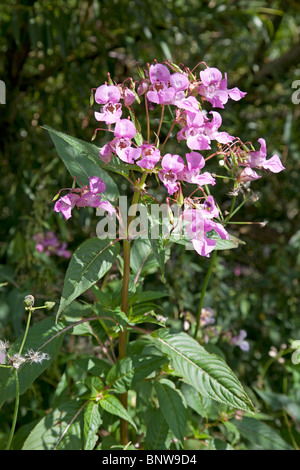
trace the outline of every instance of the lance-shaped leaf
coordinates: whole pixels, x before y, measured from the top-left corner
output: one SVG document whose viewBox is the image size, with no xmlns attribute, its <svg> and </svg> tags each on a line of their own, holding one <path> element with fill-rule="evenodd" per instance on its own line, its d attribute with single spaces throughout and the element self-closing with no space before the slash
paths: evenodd
<svg viewBox="0 0 300 470">
<path fill-rule="evenodd" d="M 118 398 L 112 395 L 106 394 L 103 398 L 99 400 L 99 403 L 102 408 L 109 413 L 117 416 L 127 421 L 136 429 L 136 426 L 129 414 L 118 399 Z"/>
<path fill-rule="evenodd" d="M 183 441 L 184 435 L 186 429 L 187 419 L 187 408 L 185 400 L 183 396 L 180 391 L 175 389 L 175 385 L 171 381 L 167 380 L 162 380 L 159 382 L 155 382 L 155 389 L 158 397 L 159 403 L 160 408 L 164 417 L 170 428 L 176 437 L 181 441 Z"/>
<path fill-rule="evenodd" d="M 22 450 L 74 450 L 82 449 L 82 435 L 80 419 L 82 411 L 85 406 L 79 401 L 70 402 L 72 401 L 63 404 L 42 418 L 30 433 L 24 443 Z"/>
<path fill-rule="evenodd" d="M 175 371 L 200 393 L 204 396 L 211 398 L 234 408 L 252 412 L 255 410 L 249 398 L 246 394 L 241 384 L 227 364 L 217 355 L 208 353 L 198 342 L 185 333 L 181 332 L 175 332 L 168 329 L 162 329 L 154 333 L 154 338 L 159 349 L 169 357 Z"/>
<path fill-rule="evenodd" d="M 116 199 L 119 195 L 119 193 L 117 185 L 107 172 L 107 168 L 104 169 L 100 167 L 105 165 L 102 162 L 99 157 L 99 149 L 94 145 L 68 135 L 51 128 L 52 127 L 45 126 L 45 128 L 49 133 L 58 153 L 66 167 L 72 176 L 78 178 L 78 182 L 84 185 L 88 184 L 89 182 L 88 178 L 94 176 L 100 177 L 105 182 L 106 186 L 105 196 L 111 200 Z"/>
<path fill-rule="evenodd" d="M 105 275 L 112 265 L 119 252 L 119 244 L 105 240 L 101 240 L 95 237 L 86 241 L 76 250 L 71 259 L 66 273 L 61 300 L 57 314 L 57 319 L 69 304 L 80 295 L 92 286 Z"/>
<path fill-rule="evenodd" d="M 55 145 L 56 149 L 72 176 L 79 176 L 80 174 L 87 184 L 87 176 L 99 176 L 107 183 L 107 196 L 114 199 L 119 196 L 118 188 L 116 184 L 107 172 L 111 172 L 125 176 L 128 176 L 131 169 L 141 172 L 143 170 L 137 165 L 124 163 L 115 154 L 107 165 L 99 158 L 99 148 L 93 144 L 76 138 L 64 133 L 58 131 L 48 126 L 43 126 L 49 133 Z"/>
<path fill-rule="evenodd" d="M 266 450 L 291 450 L 293 449 L 280 435 L 277 430 L 266 424 L 262 422 L 257 419 L 247 417 L 243 417 L 242 421 L 235 420 L 234 423 L 240 432 L 246 439 L 254 444 L 255 449 Z"/>
</svg>

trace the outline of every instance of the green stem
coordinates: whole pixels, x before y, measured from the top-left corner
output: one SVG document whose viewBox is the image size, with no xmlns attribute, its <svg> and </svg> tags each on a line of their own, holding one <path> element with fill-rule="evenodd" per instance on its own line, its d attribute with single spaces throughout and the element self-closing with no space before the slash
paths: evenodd
<svg viewBox="0 0 300 470">
<path fill-rule="evenodd" d="M 128 217 L 127 228 L 127 238 L 123 242 L 123 275 L 122 294 L 121 309 L 127 316 L 128 310 L 128 295 L 130 276 L 130 246 L 129 233 L 130 225 L 136 215 L 132 215 Z M 119 360 L 126 357 L 127 334 L 127 330 L 125 327 L 119 334 Z M 128 442 L 128 424 L 126 420 L 121 419 L 120 424 L 120 436 L 121 444 L 125 446 Z M 132 201 L 132 205 L 138 204 L 141 192 L 143 191 L 143 186 L 147 177 L 148 173 L 143 173 L 143 174 L 139 183 L 138 190 L 134 193 Z M 127 393 L 122 393 L 124 394 L 120 394 L 120 400 L 125 409 L 127 409 Z"/>
<path fill-rule="evenodd" d="M 24 347 L 28 332 L 30 324 L 32 312 L 34 310 L 31 308 L 29 308 L 28 319 L 27 318 L 27 323 L 24 335 L 21 346 L 20 345 L 19 354 L 20 356 L 23 350 L 23 346 Z"/>
<path fill-rule="evenodd" d="M 15 380 L 16 388 L 16 395 L 15 406 L 14 411 L 13 420 L 8 441 L 6 448 L 6 450 L 9 450 L 10 449 L 15 430 L 17 419 L 18 412 L 19 406 L 19 385 L 18 374 L 17 369 L 14 369 Z"/>
<path fill-rule="evenodd" d="M 15 430 L 16 425 L 19 406 L 19 386 L 18 373 L 16 368 L 15 367 L 14 372 L 16 388 L 16 396 L 13 420 L 7 445 L 6 450 L 9 450 L 11 445 Z M 28 314 L 27 323 L 24 335 L 19 351 L 19 355 L 21 355 L 26 341 L 30 324 L 33 308 L 29 308 L 28 310 Z"/>
<path fill-rule="evenodd" d="M 194 338 L 196 339 L 198 333 L 200 321 L 201 312 L 203 305 L 205 295 L 206 291 L 211 275 L 213 267 L 215 262 L 217 250 L 213 250 L 212 254 L 209 267 L 205 278 L 204 281 L 201 293 L 200 299 L 197 316 L 196 325 L 194 334 Z"/>
</svg>

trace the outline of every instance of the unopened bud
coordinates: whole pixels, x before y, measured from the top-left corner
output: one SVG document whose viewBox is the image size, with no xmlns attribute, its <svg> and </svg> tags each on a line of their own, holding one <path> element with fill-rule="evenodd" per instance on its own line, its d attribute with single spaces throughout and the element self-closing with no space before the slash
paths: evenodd
<svg viewBox="0 0 300 470">
<path fill-rule="evenodd" d="M 35 299 L 34 298 L 32 295 L 27 295 L 26 297 L 25 295 L 24 302 L 25 308 L 29 309 L 30 308 L 34 306 Z"/>
<path fill-rule="evenodd" d="M 46 309 L 46 310 L 50 310 L 55 306 L 55 302 L 50 301 L 46 301 L 44 305 Z"/>
</svg>

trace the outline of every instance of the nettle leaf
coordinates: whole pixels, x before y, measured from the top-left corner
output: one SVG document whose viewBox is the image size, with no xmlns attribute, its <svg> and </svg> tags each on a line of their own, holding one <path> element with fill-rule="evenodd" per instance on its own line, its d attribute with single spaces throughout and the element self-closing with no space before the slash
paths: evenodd
<svg viewBox="0 0 300 470">
<path fill-rule="evenodd" d="M 88 177 L 95 176 L 100 177 L 105 182 L 106 186 L 105 196 L 111 200 L 117 199 L 119 195 L 118 186 L 107 172 L 108 168 L 103 169 L 104 164 L 99 157 L 99 149 L 94 145 L 75 138 L 54 129 L 48 126 L 43 127 L 48 131 L 58 153 L 66 167 L 72 176 L 77 178 L 84 185 L 89 183 Z"/>
<path fill-rule="evenodd" d="M 117 416 L 124 420 L 128 421 L 133 427 L 137 430 L 136 426 L 134 422 L 131 418 L 127 411 L 118 399 L 118 398 L 112 395 L 106 394 L 103 398 L 99 400 L 99 403 L 102 408 L 109 413 Z"/>
<path fill-rule="evenodd" d="M 208 353 L 198 342 L 185 333 L 181 332 L 175 332 L 168 329 L 162 329 L 152 334 L 155 340 L 158 348 L 170 358 L 172 365 L 176 372 L 201 394 L 225 404 L 231 407 L 251 412 L 255 410 L 249 398 L 246 394 L 242 386 L 234 374 L 225 362 L 217 355 Z"/>
<path fill-rule="evenodd" d="M 183 396 L 180 391 L 176 390 L 174 385 L 172 381 L 166 380 L 162 380 L 159 382 L 155 381 L 155 388 L 159 402 L 159 405 L 163 415 L 164 415 L 165 419 L 176 438 L 177 438 L 182 442 L 184 437 L 187 423 L 187 408 L 186 403 Z"/>
<path fill-rule="evenodd" d="M 166 357 L 148 354 L 141 354 L 139 355 L 129 356 L 119 361 L 112 367 L 107 376 L 106 380 L 107 386 L 108 386 L 118 393 L 124 393 L 136 384 L 160 368 L 166 361 Z"/>
<path fill-rule="evenodd" d="M 66 273 L 61 300 L 57 314 L 57 319 L 69 304 L 80 295 L 95 284 L 99 280 L 104 276 L 111 267 L 119 252 L 119 243 L 110 243 L 106 240 L 101 240 L 95 237 L 86 241 L 76 250 L 71 259 Z"/>
<path fill-rule="evenodd" d="M 234 423 L 243 437 L 249 441 L 254 445 L 256 449 L 267 450 L 291 450 L 293 449 L 287 442 L 283 440 L 279 433 L 273 428 L 262 422 L 257 419 L 252 418 L 248 417 L 243 417 L 242 421 L 235 420 Z"/>
<path fill-rule="evenodd" d="M 94 402 L 90 402 L 87 406 L 84 411 L 84 422 L 83 426 L 84 438 L 84 450 L 93 450 L 98 438 L 97 433 L 102 422 L 101 415 L 99 409 L 99 404 Z"/>
<path fill-rule="evenodd" d="M 166 421 L 161 409 L 157 409 L 151 416 L 150 420 L 147 424 L 147 429 L 145 441 L 145 450 L 167 450 L 170 446 L 172 435 L 168 424 Z"/>
</svg>

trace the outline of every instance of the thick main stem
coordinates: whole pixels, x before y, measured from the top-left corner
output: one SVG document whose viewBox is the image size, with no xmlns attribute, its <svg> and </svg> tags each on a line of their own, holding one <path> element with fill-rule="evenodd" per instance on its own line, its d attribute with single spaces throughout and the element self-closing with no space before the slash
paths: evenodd
<svg viewBox="0 0 300 470">
<path fill-rule="evenodd" d="M 121 309 L 127 316 L 128 310 L 128 297 L 130 274 L 130 229 L 130 225 L 136 215 L 132 215 L 128 217 L 127 228 L 127 238 L 123 242 L 123 273 L 122 296 Z M 127 333 L 126 327 L 119 334 L 119 360 L 126 357 Z M 128 442 L 128 424 L 126 420 L 121 419 L 120 424 L 120 436 L 121 444 L 126 445 Z M 138 191 L 135 192 L 132 200 L 132 204 L 134 207 L 138 203 L 140 195 L 143 189 L 143 186 L 147 177 L 147 173 L 144 173 L 141 178 L 139 185 Z M 120 395 L 120 400 L 125 409 L 127 409 L 127 401 L 128 397 L 126 392 Z"/>
</svg>

